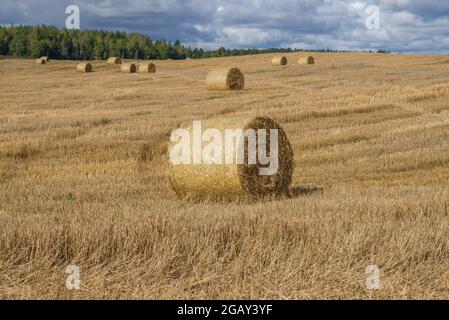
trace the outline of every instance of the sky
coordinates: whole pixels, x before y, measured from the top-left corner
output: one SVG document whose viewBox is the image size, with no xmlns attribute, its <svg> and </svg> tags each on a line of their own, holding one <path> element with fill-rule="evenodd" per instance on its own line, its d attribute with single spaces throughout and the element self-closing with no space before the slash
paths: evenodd
<svg viewBox="0 0 449 320">
<path fill-rule="evenodd" d="M 209 49 L 215 49 L 223 46 L 227 48 L 295 48 L 312 49 L 325 48 L 341 50 L 376 50 L 381 49 L 405 53 L 445 53 L 449 51 L 449 0 L 371 0 L 363 1 L 341 0 L 166 0 L 68 0 L 0 0 L 0 25 L 19 24 L 43 24 L 64 27 L 67 19 L 66 6 L 77 5 L 80 10 L 80 29 L 118 30 L 143 33 L 154 39 L 180 40 L 184 45 Z"/>
</svg>

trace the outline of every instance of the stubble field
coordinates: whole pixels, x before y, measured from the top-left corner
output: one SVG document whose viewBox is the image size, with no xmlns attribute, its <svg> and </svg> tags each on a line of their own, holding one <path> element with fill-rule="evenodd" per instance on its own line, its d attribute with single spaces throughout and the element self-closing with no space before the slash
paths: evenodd
<svg viewBox="0 0 449 320">
<path fill-rule="evenodd" d="M 24 298 L 55 299 L 166 299 L 170 298 L 251 299 L 360 299 L 449 298 L 449 58 L 445 56 L 384 55 L 378 54 L 315 54 L 316 66 L 300 66 L 295 63 L 302 53 L 288 54 L 289 67 L 271 67 L 271 55 L 184 61 L 160 61 L 156 74 L 120 74 L 119 68 L 94 61 L 94 74 L 76 73 L 74 61 L 52 61 L 43 67 L 30 60 L 1 59 L 0 68 L 0 299 Z M 256 203 L 215 201 L 191 202 L 179 200 L 169 185 L 166 152 L 170 132 L 184 122 L 219 117 L 262 116 L 274 117 L 286 131 L 295 152 L 295 167 L 291 198 Z M 246 89 L 239 92 L 207 92 L 204 83 L 208 70 L 216 66 L 237 66 L 245 73 Z M 381 272 L 381 289 L 372 291 L 365 289 L 367 265 L 377 265 Z M 80 266 L 81 290 L 67 290 L 65 270 L 68 265 Z"/>
</svg>

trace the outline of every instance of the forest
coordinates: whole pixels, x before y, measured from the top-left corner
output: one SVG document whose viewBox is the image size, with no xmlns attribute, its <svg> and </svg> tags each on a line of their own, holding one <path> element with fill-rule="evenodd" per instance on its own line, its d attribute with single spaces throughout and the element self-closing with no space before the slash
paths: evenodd
<svg viewBox="0 0 449 320">
<path fill-rule="evenodd" d="M 275 48 L 261 49 L 227 49 L 223 47 L 213 50 L 204 50 L 200 48 L 194 48 L 183 46 L 179 40 L 172 42 L 164 39 L 152 40 L 149 36 L 137 33 L 85 30 L 81 31 L 42 25 L 34 26 L 12 26 L 0 26 L 0 55 L 22 57 L 33 57 L 48 56 L 54 59 L 89 60 L 104 60 L 111 56 L 117 56 L 127 59 L 155 59 L 164 60 L 171 59 L 176 60 L 189 58 L 194 59 L 217 57 L 249 55 L 263 53 L 302 51 L 336 52 L 336 50 L 323 49 L 313 50 L 307 50 L 286 48 L 282 49 Z"/>
</svg>

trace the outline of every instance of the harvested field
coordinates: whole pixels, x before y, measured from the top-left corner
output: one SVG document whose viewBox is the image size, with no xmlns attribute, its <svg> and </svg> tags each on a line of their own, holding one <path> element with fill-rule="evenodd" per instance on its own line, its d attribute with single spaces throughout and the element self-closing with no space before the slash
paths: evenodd
<svg viewBox="0 0 449 320">
<path fill-rule="evenodd" d="M 313 54 L 319 63 L 305 68 L 296 64 L 301 54 L 286 54 L 291 64 L 283 68 L 271 68 L 269 55 L 183 61 L 158 61 L 156 74 L 121 74 L 119 68 L 99 61 L 92 62 L 95 72 L 90 74 L 76 72 L 77 61 L 52 61 L 44 67 L 33 60 L 0 59 L 0 287 L 0 299 L 28 298 L 85 299 L 137 298 L 142 299 L 319 299 L 448 298 L 449 291 L 449 58 L 441 55 Z M 213 201 L 191 202 L 180 200 L 170 185 L 166 154 L 171 130 L 186 122 L 221 117 L 244 118 L 271 117 L 284 128 L 294 152 L 294 168 L 291 197 L 263 202 Z M 203 83 L 210 69 L 237 66 L 245 76 L 245 89 L 236 91 L 208 91 Z M 81 290 L 69 291 L 65 286 L 67 265 L 79 265 L 81 274 Z M 368 291 L 365 287 L 367 265 L 377 265 L 381 272 L 381 290 Z"/>
</svg>

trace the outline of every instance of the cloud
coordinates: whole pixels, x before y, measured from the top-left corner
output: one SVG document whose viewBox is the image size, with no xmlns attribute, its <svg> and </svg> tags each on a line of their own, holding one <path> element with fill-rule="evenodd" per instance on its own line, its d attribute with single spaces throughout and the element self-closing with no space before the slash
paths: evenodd
<svg viewBox="0 0 449 320">
<path fill-rule="evenodd" d="M 147 34 L 154 39 L 163 38 L 173 40 L 179 39 L 185 44 L 204 47 L 210 49 L 222 46 L 235 48 L 252 47 L 328 48 L 346 50 L 369 50 L 386 49 L 403 52 L 444 52 L 449 50 L 449 3 L 435 0 L 365 0 L 207 0 L 102 0 L 98 1 L 90 0 L 45 0 L 40 2 L 29 0 L 3 0 L 0 15 L 0 24 L 52 24 L 63 28 L 66 19 L 65 10 L 66 5 L 77 4 L 81 9 L 81 29 L 99 29 L 133 31 Z M 367 27 L 367 19 L 373 19 L 374 11 L 366 10 L 372 4 L 379 8 L 379 29 L 371 30 Z"/>
</svg>

